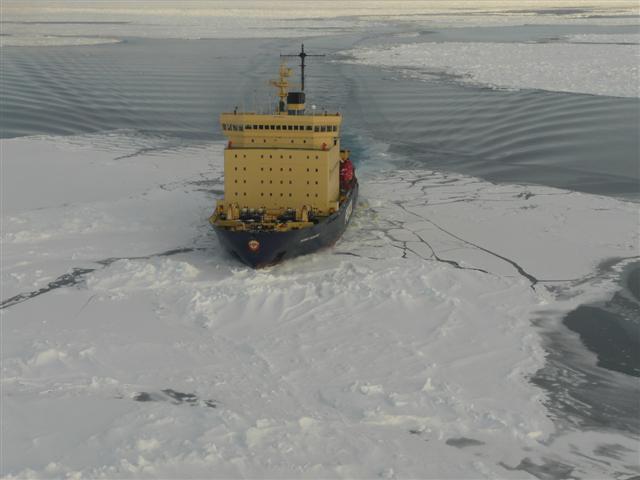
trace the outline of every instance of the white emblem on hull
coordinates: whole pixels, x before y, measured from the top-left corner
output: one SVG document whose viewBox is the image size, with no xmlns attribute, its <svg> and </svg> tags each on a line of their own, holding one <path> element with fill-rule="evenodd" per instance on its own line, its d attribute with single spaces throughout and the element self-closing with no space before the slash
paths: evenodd
<svg viewBox="0 0 640 480">
<path fill-rule="evenodd" d="M 301 243 L 307 242 L 308 241 L 319 237 L 321 235 L 319 234 L 315 234 L 315 235 L 301 239 L 300 242 Z"/>
</svg>

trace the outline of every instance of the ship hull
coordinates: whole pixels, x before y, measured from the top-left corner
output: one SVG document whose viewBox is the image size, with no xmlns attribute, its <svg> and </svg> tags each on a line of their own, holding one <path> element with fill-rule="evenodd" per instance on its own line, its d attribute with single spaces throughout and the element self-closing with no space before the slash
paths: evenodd
<svg viewBox="0 0 640 480">
<path fill-rule="evenodd" d="M 222 246 L 241 261 L 253 268 L 259 268 L 274 264 L 287 259 L 313 252 L 332 245 L 339 239 L 347 227 L 357 200 L 358 192 L 358 184 L 356 181 L 337 212 L 323 219 L 313 226 L 307 228 L 282 232 L 272 231 L 232 231 L 213 225 Z M 257 241 L 259 245 L 257 250 L 253 251 L 249 248 L 249 244 L 252 240 Z"/>
</svg>

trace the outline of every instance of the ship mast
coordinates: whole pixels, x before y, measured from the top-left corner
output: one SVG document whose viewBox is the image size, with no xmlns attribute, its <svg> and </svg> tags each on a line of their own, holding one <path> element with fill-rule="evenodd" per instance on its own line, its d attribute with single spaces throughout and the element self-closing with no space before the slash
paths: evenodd
<svg viewBox="0 0 640 480">
<path fill-rule="evenodd" d="M 301 49 L 300 53 L 296 54 L 291 54 L 279 55 L 282 57 L 299 57 L 301 60 L 300 66 L 301 70 L 301 91 L 304 92 L 305 82 L 304 84 L 305 74 L 305 61 L 306 57 L 320 57 L 326 55 L 320 54 L 309 54 L 305 53 L 304 48 L 304 44 L 301 44 Z"/>
<path fill-rule="evenodd" d="M 284 61 L 281 64 L 279 71 L 279 81 L 271 80 L 270 83 L 279 89 L 278 95 L 280 98 L 277 111 L 281 113 L 285 111 L 285 104 L 288 92 L 289 83 L 286 78 L 292 75 L 292 70 L 287 67 Z"/>
</svg>

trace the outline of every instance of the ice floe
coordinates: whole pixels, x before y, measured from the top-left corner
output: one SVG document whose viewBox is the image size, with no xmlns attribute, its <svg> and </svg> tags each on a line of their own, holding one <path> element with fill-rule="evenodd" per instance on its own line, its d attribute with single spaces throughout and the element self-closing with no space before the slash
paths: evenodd
<svg viewBox="0 0 640 480">
<path fill-rule="evenodd" d="M 110 44 L 121 42 L 121 40 L 113 38 L 91 37 L 51 35 L 4 35 L 0 37 L 0 47 L 15 46 L 32 46 L 36 47 L 49 46 L 74 46 Z"/>
<path fill-rule="evenodd" d="M 249 270 L 221 251 L 205 220 L 221 188 L 222 143 L 207 143 L 185 147 L 160 139 L 167 148 L 152 148 L 135 136 L 119 135 L 4 140 L 2 194 L 8 208 L 2 212 L 2 381 L 5 446 L 2 476 L 9 478 L 67 476 L 100 478 L 163 477 L 491 477 L 528 478 L 531 471 L 572 463 L 568 473 L 578 476 L 632 475 L 634 441 L 619 435 L 556 431 L 544 406 L 545 392 L 527 380 L 544 362 L 545 353 L 531 319 L 543 311 L 564 311 L 587 298 L 601 297 L 614 286 L 590 281 L 598 261 L 637 255 L 637 205 L 618 200 L 543 187 L 492 184 L 475 178 L 423 170 L 362 173 L 362 198 L 344 238 L 333 248 L 260 271 Z M 617 459 L 602 453 L 602 442 L 618 444 Z M 549 286 L 564 286 L 566 295 L 558 299 Z M 67 273 L 73 281 L 53 283 Z"/>
<path fill-rule="evenodd" d="M 490 43 L 470 42 L 416 43 L 383 47 L 361 48 L 343 52 L 353 57 L 355 63 L 407 70 L 413 74 L 429 76 L 443 74 L 454 77 L 458 81 L 496 88 L 517 89 L 535 89 L 625 97 L 640 97 L 640 49 L 637 44 L 624 44 L 612 43 L 610 37 L 605 36 L 601 45 L 597 43 L 599 35 L 575 38 L 573 43 Z"/>
</svg>

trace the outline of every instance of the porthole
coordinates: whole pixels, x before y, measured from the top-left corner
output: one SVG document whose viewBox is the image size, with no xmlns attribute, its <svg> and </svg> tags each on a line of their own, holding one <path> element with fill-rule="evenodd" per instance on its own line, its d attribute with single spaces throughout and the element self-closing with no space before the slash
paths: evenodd
<svg viewBox="0 0 640 480">
<path fill-rule="evenodd" d="M 291 157 L 293 156 L 289 155 L 289 159 L 293 158 Z"/>
<path fill-rule="evenodd" d="M 280 193 L 281 198 L 283 195 L 283 193 Z"/>
<path fill-rule="evenodd" d="M 244 196 L 248 195 L 246 194 L 248 193 L 244 192 Z M 316 195 L 317 197 L 317 194 Z"/>
<path fill-rule="evenodd" d="M 272 196 L 274 194 L 270 193 L 269 192 L 269 196 Z"/>
<path fill-rule="evenodd" d="M 264 196 L 264 193 L 261 193 L 261 196 Z"/>
<path fill-rule="evenodd" d="M 281 173 L 283 170 L 282 166 L 280 169 Z"/>
<path fill-rule="evenodd" d="M 243 154 L 243 158 L 246 158 L 246 156 L 247 155 Z"/>
<path fill-rule="evenodd" d="M 237 179 L 233 181 L 235 182 L 233 183 L 238 183 Z"/>
<path fill-rule="evenodd" d="M 264 171 L 264 169 L 265 168 L 261 167 L 261 171 Z"/>
<path fill-rule="evenodd" d="M 261 180 L 261 184 L 264 184 L 264 180 Z"/>
<path fill-rule="evenodd" d="M 302 140 L 304 141 L 302 142 L 306 144 L 308 142 L 306 140 Z"/>
<path fill-rule="evenodd" d="M 246 180 L 243 180 L 243 183 L 246 184 L 247 183 Z M 316 181 L 316 183 L 317 183 L 317 182 Z"/>
<path fill-rule="evenodd" d="M 318 159 L 319 158 L 316 154 L 315 158 Z"/>
<path fill-rule="evenodd" d="M 269 184 L 272 184 L 272 180 L 271 181 L 270 179 Z"/>
<path fill-rule="evenodd" d="M 315 181 L 316 186 L 318 183 L 318 181 Z M 245 182 L 246 184 L 246 181 Z"/>
<path fill-rule="evenodd" d="M 236 159 L 238 155 L 236 154 L 234 154 L 234 156 Z"/>
<path fill-rule="evenodd" d="M 309 168 L 307 168 L 306 171 L 309 172 Z"/>
<path fill-rule="evenodd" d="M 235 192 L 235 196 L 238 196 L 238 192 Z"/>
<path fill-rule="evenodd" d="M 315 197 L 318 197 L 318 194 L 316 192 Z"/>
<path fill-rule="evenodd" d="M 272 171 L 272 168 L 270 166 L 269 171 Z"/>
<path fill-rule="evenodd" d="M 238 169 L 238 167 L 234 167 L 234 170 L 237 171 Z"/>
<path fill-rule="evenodd" d="M 308 185 L 311 183 L 307 180 L 306 184 L 307 182 L 307 186 Z"/>
<path fill-rule="evenodd" d="M 283 180 L 282 181 L 281 179 L 280 184 L 283 184 Z"/>
<path fill-rule="evenodd" d="M 315 172 L 318 172 L 318 169 L 316 167 Z"/>
<path fill-rule="evenodd" d="M 289 172 L 293 171 L 292 170 L 292 168 L 289 168 Z"/>
<path fill-rule="evenodd" d="M 308 193 L 305 195 L 308 197 L 311 195 Z"/>
<path fill-rule="evenodd" d="M 292 145 L 294 142 L 293 138 L 291 141 Z"/>
<path fill-rule="evenodd" d="M 264 158 L 264 154 L 263 156 L 261 153 L 260 158 Z"/>
<path fill-rule="evenodd" d="M 250 140 L 252 141 L 250 142 L 255 143 L 255 140 L 253 139 Z"/>
<path fill-rule="evenodd" d="M 246 167 L 243 167 L 243 171 L 246 171 Z"/>
<path fill-rule="evenodd" d="M 289 197 L 292 197 L 292 193 L 289 193 Z"/>
<path fill-rule="evenodd" d="M 280 155 L 280 159 L 283 159 L 284 158 L 283 155 Z"/>
<path fill-rule="evenodd" d="M 289 180 L 289 184 L 292 184 L 292 180 Z"/>
</svg>

